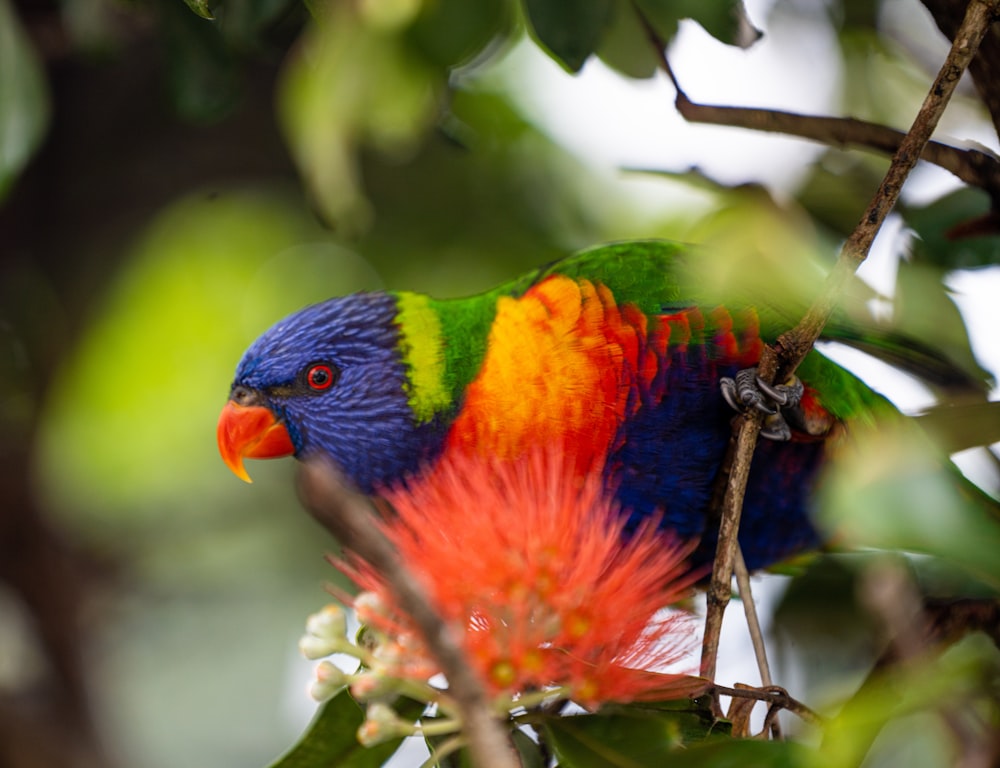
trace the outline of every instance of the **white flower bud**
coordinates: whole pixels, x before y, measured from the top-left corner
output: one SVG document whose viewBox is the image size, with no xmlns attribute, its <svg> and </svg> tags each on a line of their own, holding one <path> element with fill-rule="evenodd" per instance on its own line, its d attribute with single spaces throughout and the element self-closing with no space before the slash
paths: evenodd
<svg viewBox="0 0 1000 768">
<path fill-rule="evenodd" d="M 300 651 L 307 659 L 314 660 L 329 656 L 336 652 L 341 647 L 339 643 L 310 634 L 301 636 L 298 645 Z"/>
<path fill-rule="evenodd" d="M 346 614 L 343 608 L 336 604 L 328 604 L 318 612 L 309 616 L 306 623 L 306 631 L 310 634 L 327 639 L 338 639 L 345 638 L 347 633 L 347 621 Z"/>
<path fill-rule="evenodd" d="M 391 707 L 384 703 L 376 702 L 368 705 L 366 713 L 366 719 L 359 728 L 357 734 L 358 741 L 364 746 L 369 747 L 399 736 L 404 735 L 409 730 Z"/>
<path fill-rule="evenodd" d="M 309 690 L 311 697 L 317 701 L 323 701 L 329 698 L 346 685 L 348 681 L 348 676 L 331 662 L 325 661 L 319 664 L 316 669 L 316 678 Z"/>
</svg>

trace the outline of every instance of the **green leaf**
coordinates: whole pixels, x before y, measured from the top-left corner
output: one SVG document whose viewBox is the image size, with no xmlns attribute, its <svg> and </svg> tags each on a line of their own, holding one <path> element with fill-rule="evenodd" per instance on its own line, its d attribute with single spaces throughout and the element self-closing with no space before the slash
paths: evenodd
<svg viewBox="0 0 1000 768">
<path fill-rule="evenodd" d="M 964 319 L 955 303 L 950 291 L 944 283 L 945 273 L 943 269 L 932 265 L 901 260 L 898 267 L 893 307 L 894 312 L 893 323 L 899 331 L 919 341 L 938 352 L 974 381 L 986 381 L 990 377 L 979 364 L 972 351 Z M 920 251 L 919 243 L 915 243 L 915 251 Z"/>
<path fill-rule="evenodd" d="M 265 60 L 272 56 L 284 56 L 293 40 L 298 34 L 310 13 L 301 0 L 244 0 L 224 2 L 220 0 L 203 0 L 212 4 L 219 31 L 230 50 Z"/>
<path fill-rule="evenodd" d="M 710 34 L 721 42 L 746 49 L 761 37 L 761 33 L 749 21 L 745 13 L 742 0 L 636 0 L 636 6 L 666 43 L 676 32 L 677 24 L 680 19 L 688 18 L 697 22 Z"/>
<path fill-rule="evenodd" d="M 850 450 L 845 449 L 825 478 L 820 490 L 822 502 L 818 521 L 836 540 L 855 548 L 864 547 L 915 552 L 939 557 L 996 587 L 1000 586 L 1000 566 L 995 555 L 1000 549 L 1000 522 L 996 515 L 996 504 L 980 493 L 975 493 L 971 485 L 912 422 L 902 420 L 894 427 L 884 423 L 876 430 L 855 434 L 857 439 Z"/>
<path fill-rule="evenodd" d="M 0 201 L 4 198 L 42 140 L 49 120 L 50 107 L 47 86 L 43 70 L 27 35 L 8 0 L 0 0 Z"/>
<path fill-rule="evenodd" d="M 217 24 L 210 24 L 186 11 L 174 0 L 161 3 L 163 36 L 167 51 L 167 86 L 175 109 L 185 119 L 198 122 L 210 122 L 220 120 L 234 108 L 239 98 L 241 85 L 235 60 L 228 48 Z"/>
<path fill-rule="evenodd" d="M 802 696 L 814 691 L 852 691 L 869 672 L 880 649 L 873 639 L 875 632 L 870 614 L 856 603 L 857 585 L 855 561 L 870 555 L 834 555 L 822 553 L 817 555 L 801 575 L 790 581 L 773 616 L 772 644 L 767 648 L 780 659 L 795 658 L 796 669 L 801 669 L 801 686 L 797 689 Z"/>
<path fill-rule="evenodd" d="M 773 768 L 795 768 L 814 765 L 816 761 L 816 753 L 794 742 L 725 739 L 694 745 L 687 749 L 677 751 L 670 757 L 669 768 Z"/>
<path fill-rule="evenodd" d="M 977 402 L 969 403 L 947 404 L 930 409 L 916 417 L 918 423 L 933 439 L 936 445 L 943 451 L 950 454 L 974 447 L 989 445 L 1000 441 L 1000 402 Z"/>
<path fill-rule="evenodd" d="M 506 0 L 478 0 L 474 3 L 467 0 L 439 0 L 435 2 L 425 2 L 408 33 L 411 43 L 429 60 L 441 66 L 457 66 L 474 57 L 496 38 L 509 34 L 512 26 L 510 7 Z"/>
<path fill-rule="evenodd" d="M 649 78 L 655 74 L 659 66 L 659 59 L 649 40 L 648 34 L 631 3 L 619 3 L 615 5 L 612 20 L 599 46 L 597 53 L 604 63 L 625 75 L 635 78 Z"/>
<path fill-rule="evenodd" d="M 346 688 L 322 705 L 300 741 L 287 753 L 271 766 L 271 768 L 329 768 L 334 765 L 340 768 L 378 768 L 396 751 L 402 742 L 402 738 L 395 739 L 370 747 L 364 747 L 357 740 L 356 733 L 365 718 L 364 708 L 353 699 Z M 395 707 L 403 719 L 417 719 L 425 708 L 423 703 L 404 699 Z"/>
<path fill-rule="evenodd" d="M 833 148 L 829 148 L 808 169 L 808 175 L 796 193 L 797 200 L 816 222 L 829 230 L 835 239 L 845 239 L 857 224 L 860 213 L 859 201 L 867 198 L 878 185 L 885 172 L 885 165 L 882 157 Z"/>
<path fill-rule="evenodd" d="M 317 204 L 327 223 L 345 233 L 353 234 L 365 230 L 372 214 L 362 190 L 358 155 L 363 148 L 371 148 L 390 157 L 410 156 L 438 114 L 438 95 L 444 89 L 445 72 L 423 58 L 405 39 L 406 27 L 358 15 L 350 4 L 338 3 L 324 9 L 302 41 L 297 56 L 292 58 L 279 89 L 279 115 L 291 150 Z"/>
<path fill-rule="evenodd" d="M 613 766 L 619 768 L 640 768 L 651 765 L 672 764 L 681 747 L 704 739 L 715 731 L 719 724 L 701 706 L 689 701 L 609 708 L 595 714 L 553 718 L 541 725 L 546 742 L 552 746 L 562 766 L 569 768 L 587 768 L 601 766 Z"/>
<path fill-rule="evenodd" d="M 533 740 L 523 730 L 516 730 L 512 732 L 512 738 L 520 760 L 521 768 L 545 768 L 546 764 L 545 760 L 538 743 Z"/>
<path fill-rule="evenodd" d="M 982 634 L 971 634 L 937 658 L 925 659 L 922 663 L 885 668 L 875 673 L 825 726 L 821 749 L 814 764 L 828 768 L 843 766 L 866 765 L 914 765 L 913 760 L 902 760 L 908 746 L 916 737 L 921 739 L 921 758 L 916 765 L 956 765 L 956 757 L 949 733 L 937 716 L 950 712 L 966 714 L 986 706 L 995 712 L 995 695 L 989 681 L 995 681 L 1000 670 L 1000 656 L 995 645 Z M 892 734 L 889 725 L 908 725 Z"/>
<path fill-rule="evenodd" d="M 579 72 L 588 57 L 595 52 L 611 23 L 613 6 L 613 0 L 524 0 L 524 5 L 531 29 L 540 45 L 558 62 L 570 72 Z"/>
<path fill-rule="evenodd" d="M 950 234 L 952 229 L 975 221 L 990 211 L 989 197 L 982 191 L 964 187 L 939 199 L 924 207 L 906 209 L 905 219 L 920 238 L 915 242 L 914 257 L 918 260 L 947 269 L 961 269 L 1000 264 L 1000 238 L 994 234 L 987 236 L 953 238 Z"/>
<path fill-rule="evenodd" d="M 214 16 L 209 6 L 208 0 L 185 0 L 185 2 L 191 11 L 203 19 L 210 20 L 214 20 Z"/>
</svg>

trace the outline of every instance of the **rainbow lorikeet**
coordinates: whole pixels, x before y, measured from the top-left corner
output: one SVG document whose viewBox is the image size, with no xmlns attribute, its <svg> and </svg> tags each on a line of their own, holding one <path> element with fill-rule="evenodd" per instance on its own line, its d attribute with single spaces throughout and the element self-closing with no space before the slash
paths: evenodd
<svg viewBox="0 0 1000 768">
<path fill-rule="evenodd" d="M 514 456 L 532 446 L 558 444 L 571 453 L 581 472 L 600 471 L 632 524 L 658 513 L 664 528 L 701 543 L 692 557 L 697 564 L 711 560 L 718 522 L 712 519 L 712 495 L 732 431 L 733 407 L 747 402 L 774 412 L 753 462 L 739 539 L 749 568 L 764 567 L 820 543 L 806 511 L 827 450 L 852 422 L 869 421 L 892 407 L 852 374 L 814 351 L 799 369 L 802 386 L 755 389 L 740 372 L 756 365 L 764 344 L 795 319 L 761 302 L 719 305 L 702 298 L 692 286 L 689 248 L 668 242 L 647 241 L 601 246 L 539 269 L 485 293 L 468 298 L 439 300 L 406 292 L 363 292 L 312 305 L 279 322 L 251 345 L 241 360 L 217 430 L 222 457 L 237 475 L 248 481 L 242 459 L 323 453 L 332 458 L 361 490 L 370 494 L 432 466 L 436 458 L 452 448 Z"/>
</svg>

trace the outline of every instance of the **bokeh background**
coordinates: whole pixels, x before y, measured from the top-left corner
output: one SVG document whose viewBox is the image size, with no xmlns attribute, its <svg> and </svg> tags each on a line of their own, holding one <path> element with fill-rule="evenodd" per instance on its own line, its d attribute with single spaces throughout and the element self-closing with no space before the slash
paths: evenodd
<svg viewBox="0 0 1000 768">
<path fill-rule="evenodd" d="M 323 8 L 284 0 L 229 1 L 216 7 L 178 0 L 0 0 L 0 606 L 0 766 L 264 766 L 293 743 L 312 711 L 305 692 L 309 669 L 294 648 L 306 615 L 324 603 L 323 583 L 335 575 L 322 556 L 336 545 L 298 508 L 292 461 L 254 462 L 252 487 L 235 480 L 217 456 L 213 430 L 240 353 L 263 329 L 303 304 L 350 291 L 388 287 L 451 296 L 471 293 L 576 249 L 611 239 L 664 236 L 738 251 L 835 255 L 838 241 L 853 227 L 887 162 L 880 156 L 732 129 L 686 125 L 672 110 L 673 91 L 642 57 L 611 50 L 604 58 L 631 78 L 593 58 L 573 76 L 537 48 L 516 6 L 496 0 L 334 2 Z M 759 0 L 746 8 L 766 37 L 747 51 L 725 45 L 691 21 L 679 24 L 670 58 L 693 99 L 857 116 L 906 129 L 948 44 L 917 0 L 818 3 Z M 1000 322 L 996 236 L 949 244 L 942 231 L 988 209 L 987 196 L 922 165 L 865 272 L 886 315 L 918 332 L 968 369 L 1000 370 L 994 333 Z M 864 619 L 839 603 L 852 587 L 838 565 L 797 586 L 784 604 L 788 577 L 766 580 L 762 590 L 785 614 L 785 649 L 793 658 L 801 636 L 843 633 L 795 672 L 800 698 L 860 678 L 874 653 Z M 997 149 L 996 135 L 970 87 L 964 87 L 940 132 Z M 878 380 L 909 409 L 927 407 L 939 394 L 897 378 Z M 723 683 L 751 675 L 736 644 L 724 654 Z M 969 451 L 962 464 L 995 492 L 991 462 Z M 830 588 L 821 612 L 815 606 L 816 584 Z"/>
</svg>

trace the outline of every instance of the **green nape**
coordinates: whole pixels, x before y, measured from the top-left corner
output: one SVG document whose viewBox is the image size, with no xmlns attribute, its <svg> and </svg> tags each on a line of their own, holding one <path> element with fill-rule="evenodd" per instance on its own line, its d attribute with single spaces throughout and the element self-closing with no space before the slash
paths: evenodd
<svg viewBox="0 0 1000 768">
<path fill-rule="evenodd" d="M 445 383 L 445 357 L 447 346 L 444 341 L 440 319 L 429 297 L 417 293 L 399 292 L 395 294 L 398 310 L 396 321 L 400 329 L 400 354 L 407 368 L 407 379 L 408 402 L 418 424 L 429 422 L 438 414 L 449 409 L 453 403 L 452 395 Z"/>
<path fill-rule="evenodd" d="M 488 292 L 467 298 L 438 300 L 419 294 L 402 292 L 396 293 L 398 307 L 397 322 L 401 328 L 400 351 L 408 372 L 408 401 L 418 424 L 429 423 L 437 418 L 450 418 L 457 411 L 464 390 L 477 374 L 485 354 L 490 328 L 496 313 L 497 298 L 511 292 L 509 283 Z"/>
</svg>

